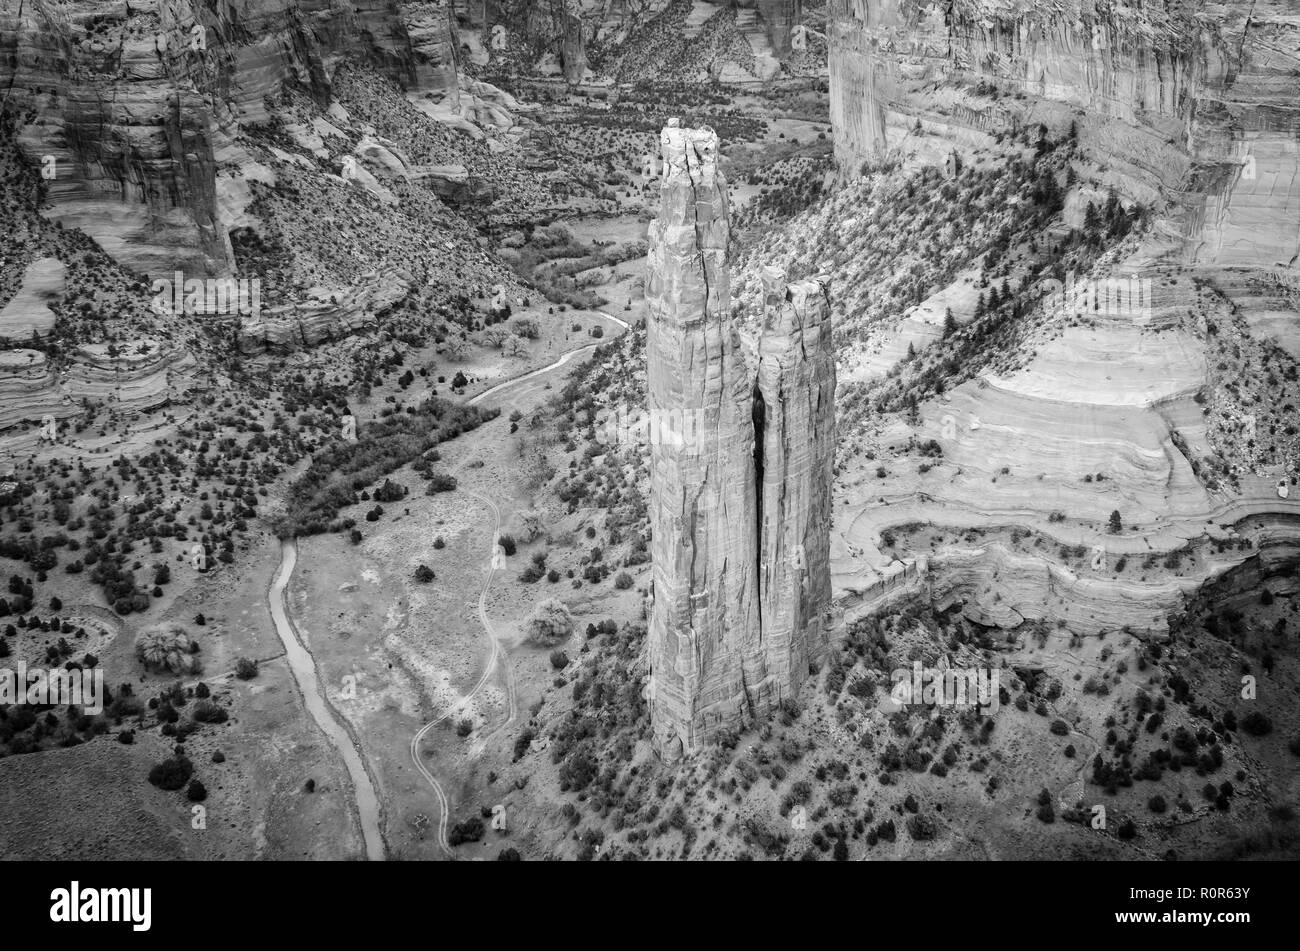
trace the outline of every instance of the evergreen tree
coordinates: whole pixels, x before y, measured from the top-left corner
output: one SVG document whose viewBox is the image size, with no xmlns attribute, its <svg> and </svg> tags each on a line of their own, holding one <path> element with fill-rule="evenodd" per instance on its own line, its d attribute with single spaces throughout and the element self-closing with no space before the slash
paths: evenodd
<svg viewBox="0 0 1300 951">
<path fill-rule="evenodd" d="M 951 308 L 947 308 L 945 314 L 943 329 L 943 337 L 948 338 L 959 329 Z"/>
</svg>

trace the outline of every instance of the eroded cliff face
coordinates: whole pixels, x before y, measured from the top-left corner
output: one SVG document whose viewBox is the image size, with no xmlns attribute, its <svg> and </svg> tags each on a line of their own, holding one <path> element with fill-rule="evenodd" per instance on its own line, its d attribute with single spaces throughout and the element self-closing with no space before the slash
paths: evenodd
<svg viewBox="0 0 1300 951">
<path fill-rule="evenodd" d="M 181 0 L 61 6 L 0 0 L 0 87 L 8 90 L 10 108 L 29 117 L 18 138 L 29 162 L 49 170 L 49 217 L 86 231 L 125 265 L 144 272 L 167 272 L 178 266 L 191 273 L 230 274 L 234 262 L 227 230 L 242 211 L 223 199 L 218 177 L 236 172 L 244 157 L 236 141 L 240 124 L 265 122 L 268 102 L 291 81 L 307 89 L 322 106 L 329 101 L 332 70 L 345 56 L 359 56 L 377 64 L 406 87 L 456 96 L 455 51 L 447 2 L 420 3 L 405 11 L 392 0 L 327 3 L 311 0 L 232 0 L 200 5 Z"/>
<path fill-rule="evenodd" d="M 738 0 L 737 5 L 743 8 L 751 5 L 756 7 L 760 18 L 765 27 L 768 39 L 775 53 L 782 58 L 790 55 L 792 51 L 792 35 L 795 27 L 801 23 L 803 18 L 802 0 L 752 0 L 748 3 Z"/>
<path fill-rule="evenodd" d="M 690 41 L 716 16 L 734 13 L 737 32 L 748 45 L 747 57 L 763 76 L 772 75 L 793 52 L 793 32 L 803 19 L 803 0 L 729 0 L 723 3 L 697 3 L 690 0 L 492 0 L 484 4 L 474 0 L 456 0 L 456 17 L 462 42 L 485 63 L 493 51 L 513 50 L 520 42 L 529 46 L 534 57 L 552 57 L 567 81 L 576 85 L 588 77 L 588 49 L 599 47 L 607 52 L 634 45 L 666 29 L 674 46 Z M 618 58 L 615 54 L 604 65 L 612 69 Z"/>
<path fill-rule="evenodd" d="M 713 131 L 682 129 L 673 121 L 662 136 L 664 166 L 660 216 L 651 227 L 647 285 L 647 380 L 652 432 L 651 515 L 655 599 L 650 621 L 651 707 L 656 748 L 669 759 L 694 750 L 716 733 L 760 717 L 797 690 L 824 641 L 823 618 L 829 602 L 828 554 L 831 470 L 834 447 L 834 372 L 825 289 L 814 281 L 788 287 L 774 275 L 756 368 L 748 365 L 730 315 L 728 207 L 725 182 L 717 167 L 717 138 Z"/>
<path fill-rule="evenodd" d="M 1129 197 L 1161 205 L 1162 229 L 1184 263 L 1295 268 L 1300 250 L 1300 81 L 1300 24 L 1292 0 L 1198 0 L 1176 4 L 1158 0 L 1137 0 L 1123 5 L 1091 0 L 832 0 L 829 11 L 831 98 L 837 160 L 846 175 L 897 148 L 921 122 L 922 130 L 959 139 L 965 131 L 996 132 L 1030 120 L 1059 128 L 1075 120 L 1085 127 L 1086 143 L 1100 161 L 1113 164 L 1112 179 Z"/>
</svg>

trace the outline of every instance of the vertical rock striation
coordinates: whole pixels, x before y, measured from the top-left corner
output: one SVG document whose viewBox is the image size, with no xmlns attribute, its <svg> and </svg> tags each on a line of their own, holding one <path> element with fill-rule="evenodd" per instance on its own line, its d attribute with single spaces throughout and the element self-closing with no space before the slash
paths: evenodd
<svg viewBox="0 0 1300 951">
<path fill-rule="evenodd" d="M 567 83 L 577 85 L 584 81 L 587 70 L 587 61 L 583 21 L 578 14 L 568 9 L 567 4 L 561 14 L 562 24 L 560 43 L 560 54 L 563 72 Z"/>
<path fill-rule="evenodd" d="M 782 60 L 788 59 L 792 52 L 792 32 L 795 26 L 802 22 L 802 0 L 757 0 L 757 7 L 759 15 L 766 27 L 768 39 L 777 57 Z M 737 6 L 744 6 L 744 2 L 737 1 Z"/>
<path fill-rule="evenodd" d="M 647 287 L 648 394 L 652 428 L 651 507 L 654 601 L 650 622 L 651 706 L 656 748 L 669 759 L 694 751 L 720 730 L 743 726 L 797 690 L 824 639 L 822 619 L 829 600 L 830 469 L 834 445 L 834 370 L 825 289 L 814 281 L 786 288 L 772 281 L 756 371 L 747 365 L 731 318 L 727 264 L 729 228 L 725 181 L 717 167 L 717 136 L 710 130 L 683 129 L 673 119 L 662 135 L 664 167 L 660 216 L 650 229 Z"/>
<path fill-rule="evenodd" d="M 830 606 L 829 534 L 835 439 L 834 400 L 836 377 L 829 302 L 825 284 L 814 279 L 786 286 L 782 270 L 770 269 L 764 274 L 765 300 L 754 401 L 760 463 L 758 523 L 760 534 L 760 619 L 768 678 L 763 689 L 778 701 L 798 688 L 810 662 L 825 645 L 824 619 Z"/>
<path fill-rule="evenodd" d="M 707 733 L 737 719 L 746 700 L 747 681 L 760 682 L 763 672 L 748 666 L 757 661 L 756 532 L 749 516 L 754 510 L 755 483 L 750 388 L 738 338 L 730 320 L 727 263 L 729 228 L 726 184 L 717 167 L 717 137 L 712 131 L 682 129 L 674 122 L 662 133 L 663 172 L 660 218 L 651 226 L 647 289 L 647 381 L 652 430 L 651 513 L 655 599 L 650 628 L 650 658 L 653 677 L 652 714 L 657 749 L 670 758 L 697 747 Z"/>
</svg>

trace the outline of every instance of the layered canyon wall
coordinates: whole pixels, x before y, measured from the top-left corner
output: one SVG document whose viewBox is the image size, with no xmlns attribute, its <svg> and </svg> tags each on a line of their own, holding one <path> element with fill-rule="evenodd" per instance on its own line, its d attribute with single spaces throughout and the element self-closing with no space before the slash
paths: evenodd
<svg viewBox="0 0 1300 951">
<path fill-rule="evenodd" d="M 240 123 L 262 123 L 268 118 L 267 102 L 293 81 L 324 106 L 330 98 L 330 77 L 340 60 L 353 55 L 374 63 L 406 88 L 456 96 L 455 50 L 449 2 L 430 2 L 405 9 L 392 0 L 323 3 L 315 0 L 224 0 L 200 5 L 181 0 L 62 5 L 40 1 L 0 0 L 0 88 L 5 89 L 9 108 L 27 119 L 18 137 L 29 163 L 48 170 L 50 217 L 85 231 L 122 262 L 138 271 L 166 273 L 177 267 L 198 274 L 228 275 L 234 265 L 228 230 L 240 209 L 227 207 L 218 184 L 222 170 L 239 168 L 242 153 L 235 141 Z"/>
<path fill-rule="evenodd" d="M 1073 120 L 1085 127 L 1086 144 L 1126 195 L 1160 207 L 1161 230 L 1182 262 L 1238 267 L 1297 267 L 1300 241 L 1300 18 L 1292 0 L 1197 0 L 1178 4 L 1149 0 L 1121 4 L 1093 0 L 832 0 L 828 13 L 831 103 L 837 161 L 845 175 L 893 151 L 916 129 L 960 139 L 964 130 L 995 132 L 1025 121 L 1044 121 L 1058 131 Z"/>
<path fill-rule="evenodd" d="M 796 691 L 824 643 L 823 623 L 830 596 L 828 569 L 831 467 L 834 449 L 834 371 L 826 290 L 814 281 L 787 287 L 773 274 L 756 366 L 750 366 L 730 316 L 728 201 L 725 181 L 718 168 L 718 141 L 712 130 L 683 129 L 674 120 L 662 135 L 664 168 L 659 218 L 651 225 L 647 283 L 647 382 L 652 433 L 651 508 L 654 602 L 650 620 L 651 708 L 656 748 L 669 759 L 694 751 L 712 736 L 763 715 Z"/>
<path fill-rule="evenodd" d="M 530 45 L 533 55 L 554 55 L 567 82 L 581 83 L 588 71 L 588 48 L 599 46 L 609 50 L 656 32 L 658 27 L 671 20 L 676 44 L 691 39 L 704 23 L 720 13 L 736 12 L 736 25 L 756 56 L 775 67 L 793 53 L 792 35 L 804 16 L 802 0 L 728 0 L 710 3 L 687 0 L 490 0 L 455 0 L 456 20 L 463 45 L 485 62 L 491 50 L 504 48 L 519 40 Z M 506 35 L 495 35 L 498 28 L 506 30 Z"/>
<path fill-rule="evenodd" d="M 1077 133 L 1061 230 L 1083 227 L 1088 202 L 1101 205 L 1112 187 L 1125 206 L 1142 205 L 1150 224 L 1110 256 L 1094 276 L 1142 274 L 1156 289 L 1154 310 L 1145 317 L 1093 314 L 1087 325 L 1043 329 L 1014 373 L 986 373 L 921 406 L 912 436 L 936 439 L 954 476 L 900 484 L 886 496 L 870 462 L 837 517 L 843 521 L 845 591 L 872 575 L 862 565 L 877 558 L 883 532 L 919 523 L 958 533 L 1000 524 L 1029 530 L 1058 545 L 1081 545 L 1105 554 L 1075 574 L 1034 553 L 1031 558 L 987 544 L 943 551 L 930 559 L 934 592 L 959 591 L 970 619 L 1009 628 L 1033 616 L 1044 594 L 1053 598 L 1049 618 L 1085 632 L 1125 625 L 1159 635 L 1196 585 L 1245 557 L 1232 547 L 1220 557 L 1210 542 L 1249 513 L 1294 514 L 1295 503 L 1276 489 L 1299 473 L 1294 458 L 1258 448 L 1283 445 L 1284 436 L 1228 441 L 1225 459 L 1241 483 L 1230 491 L 1192 470 L 1222 443 L 1212 443 L 1206 406 L 1236 400 L 1235 391 L 1256 381 L 1220 379 L 1208 320 L 1241 320 L 1240 341 L 1300 353 L 1300 348 L 1300 67 L 1300 11 L 1291 0 L 1130 0 L 832 0 L 828 12 L 831 107 L 840 176 L 854 178 L 866 163 L 899 160 L 940 165 L 955 152 L 969 160 L 1005 151 L 1006 134 L 1045 126 L 1054 140 Z M 1160 568 L 1134 584 L 1116 563 L 1185 546 L 1197 553 L 1197 571 Z M 1110 535 L 1103 526 L 1110 510 L 1124 512 L 1125 531 Z"/>
</svg>

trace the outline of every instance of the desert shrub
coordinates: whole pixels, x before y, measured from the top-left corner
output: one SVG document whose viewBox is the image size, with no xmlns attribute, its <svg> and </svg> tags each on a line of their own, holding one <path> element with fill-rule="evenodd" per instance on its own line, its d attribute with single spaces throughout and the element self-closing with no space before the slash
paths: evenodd
<svg viewBox="0 0 1300 951">
<path fill-rule="evenodd" d="M 1269 734 L 1273 728 L 1271 720 L 1265 715 L 1257 711 L 1253 711 L 1241 718 L 1240 724 L 1243 731 L 1253 736 L 1260 737 Z"/>
<path fill-rule="evenodd" d="M 215 724 L 225 722 L 228 717 L 227 711 L 217 703 L 209 699 L 200 699 L 195 704 L 191 714 L 194 720 L 201 723 Z"/>
<path fill-rule="evenodd" d="M 383 503 L 392 503 L 400 501 L 406 496 L 406 489 L 399 484 L 394 482 L 390 479 L 385 479 L 384 484 L 373 493 L 373 497 L 376 502 Z"/>
<path fill-rule="evenodd" d="M 182 673 L 198 673 L 200 665 L 195 653 L 197 645 L 181 627 L 175 625 L 150 627 L 137 635 L 135 646 L 136 657 L 148 669 L 159 672 Z"/>
<path fill-rule="evenodd" d="M 193 769 L 192 763 L 185 756 L 174 756 L 153 766 L 148 775 L 149 782 L 158 788 L 170 791 L 178 790 L 186 784 L 192 775 Z"/>
<path fill-rule="evenodd" d="M 530 727 L 525 727 L 516 739 L 513 749 L 513 757 L 512 761 L 517 761 L 527 753 L 536 734 L 534 730 Z"/>
<path fill-rule="evenodd" d="M 924 814 L 918 814 L 910 817 L 907 822 L 907 829 L 912 839 L 916 841 L 925 841 L 934 839 L 938 831 L 937 824 L 933 818 Z"/>
<path fill-rule="evenodd" d="M 455 477 L 443 472 L 435 472 L 430 474 L 429 479 L 429 483 L 425 493 L 430 495 L 445 492 L 454 491 L 457 487 L 458 483 Z"/>
<path fill-rule="evenodd" d="M 242 680 L 249 680 L 255 678 L 258 673 L 257 661 L 245 657 L 241 657 L 237 659 L 235 667 L 235 673 L 238 678 Z"/>
<path fill-rule="evenodd" d="M 451 846 L 456 846 L 468 842 L 475 842 L 482 839 L 485 829 L 484 824 L 479 816 L 472 816 L 461 822 L 455 824 L 448 833 L 448 841 Z"/>
<path fill-rule="evenodd" d="M 559 599 L 549 598 L 542 601 L 535 609 L 528 622 L 529 640 L 539 646 L 553 646 L 568 638 L 572 634 L 573 626 L 572 617 L 567 607 Z"/>
<path fill-rule="evenodd" d="M 580 791 L 587 787 L 597 775 L 598 769 L 598 764 L 587 745 L 583 745 L 567 758 L 560 768 L 559 777 L 561 791 Z"/>
</svg>

